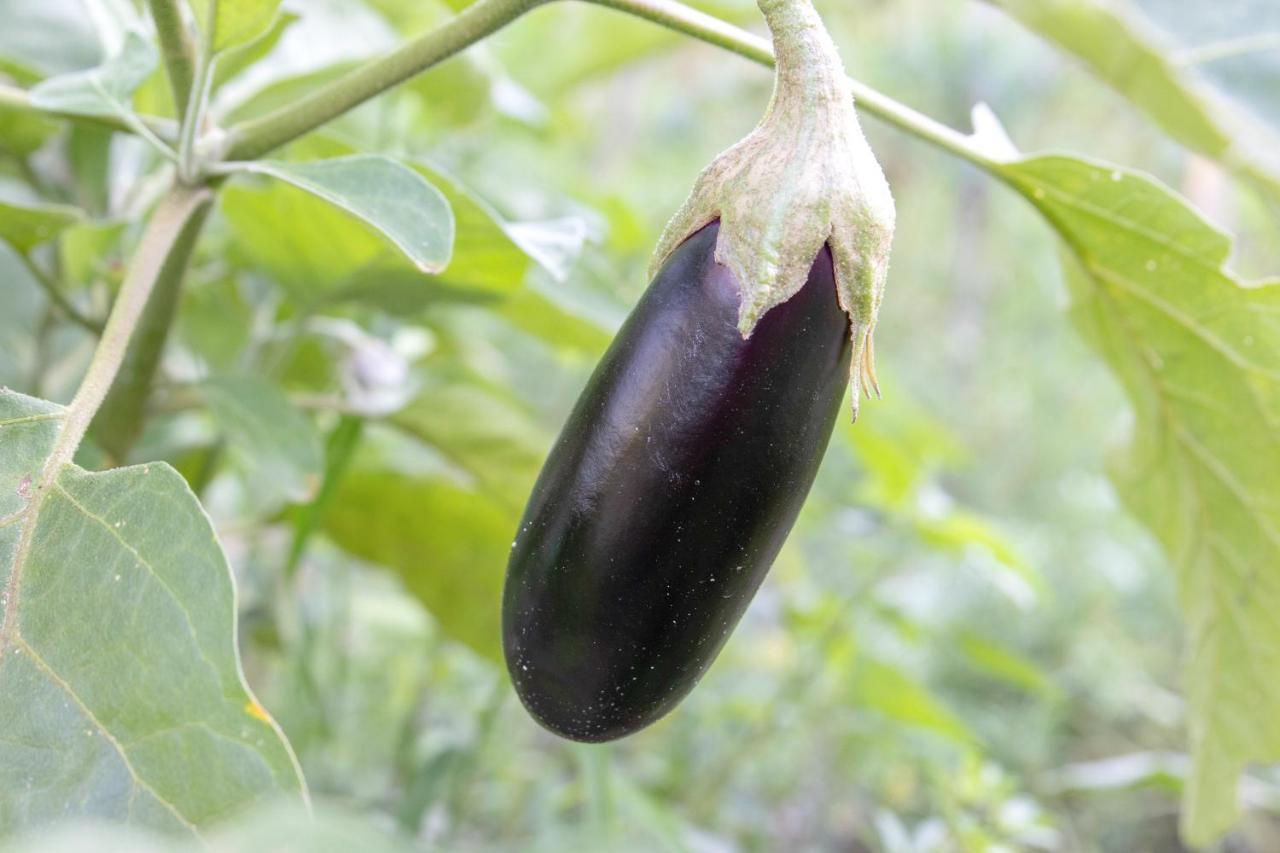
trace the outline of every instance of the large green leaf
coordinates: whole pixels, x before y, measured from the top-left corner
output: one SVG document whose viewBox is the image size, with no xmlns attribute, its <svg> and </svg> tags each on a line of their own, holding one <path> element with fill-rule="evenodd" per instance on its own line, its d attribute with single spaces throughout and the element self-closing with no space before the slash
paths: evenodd
<svg viewBox="0 0 1280 853">
<path fill-rule="evenodd" d="M 326 516 L 327 534 L 347 552 L 395 570 L 407 588 L 426 605 L 445 632 L 488 658 L 500 660 L 500 619 L 502 583 L 511 540 L 517 523 L 509 509 L 486 496 L 438 479 L 411 476 L 388 471 L 360 471 L 347 474 Z"/>
<path fill-rule="evenodd" d="M 1246 763 L 1280 761 L 1280 519 L 1280 281 L 1249 286 L 1224 269 L 1231 242 L 1170 191 L 1144 176 L 1067 157 L 1041 157 L 1004 164 L 997 169 L 1053 223 L 1068 247 L 1066 265 L 1076 324 L 1120 379 L 1136 411 L 1130 444 L 1114 463 L 1113 477 L 1128 508 L 1156 534 L 1178 569 L 1183 607 L 1190 627 L 1190 734 L 1194 764 L 1182 822 L 1191 843 L 1205 843 L 1229 827 L 1237 814 L 1237 780 Z"/>
<path fill-rule="evenodd" d="M 1275 196 L 1280 194 L 1280 135 L 1270 131 L 1211 88 L 1167 48 L 1149 36 L 1149 28 L 1131 12 L 1098 0 L 992 0 L 995 4 L 1030 29 L 1083 61 L 1096 75 L 1148 114 L 1164 131 L 1184 145 L 1250 176 Z"/>
<path fill-rule="evenodd" d="M 0 390 L 0 827 L 13 832 L 72 817 L 98 818 L 193 835 L 236 810 L 265 798 L 302 791 L 302 779 L 285 739 L 245 684 L 237 654 L 235 592 L 229 568 L 206 515 L 179 475 L 164 463 L 91 473 L 68 464 L 41 490 L 38 485 L 65 415 L 60 406 Z"/>
</svg>

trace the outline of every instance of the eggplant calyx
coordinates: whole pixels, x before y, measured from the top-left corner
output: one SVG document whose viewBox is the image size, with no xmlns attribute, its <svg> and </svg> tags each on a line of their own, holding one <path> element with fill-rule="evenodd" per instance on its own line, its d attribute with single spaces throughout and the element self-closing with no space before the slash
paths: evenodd
<svg viewBox="0 0 1280 853">
<path fill-rule="evenodd" d="M 650 268 L 655 272 L 678 245 L 709 222 L 721 220 L 715 259 L 734 273 L 742 290 L 738 328 L 746 339 L 765 312 L 795 295 L 806 282 L 811 266 L 825 243 L 832 251 L 839 304 L 849 317 L 853 354 L 849 372 L 853 388 L 853 414 L 856 420 L 860 392 L 879 394 L 871 339 L 884 288 L 895 215 L 893 201 L 886 179 L 859 126 L 849 85 L 836 47 L 810 0 L 757 0 L 773 36 L 776 67 L 774 92 L 762 121 L 750 135 L 718 156 L 700 175 L 692 193 L 664 230 Z"/>
</svg>

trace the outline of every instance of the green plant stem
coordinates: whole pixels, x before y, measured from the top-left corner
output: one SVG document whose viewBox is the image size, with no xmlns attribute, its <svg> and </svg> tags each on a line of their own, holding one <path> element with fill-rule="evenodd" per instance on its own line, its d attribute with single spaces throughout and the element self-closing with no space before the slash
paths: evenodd
<svg viewBox="0 0 1280 853">
<path fill-rule="evenodd" d="M 233 127 L 230 131 L 231 141 L 227 160 L 256 159 L 276 148 L 313 130 L 383 92 L 454 55 L 498 30 L 530 10 L 545 4 L 550 0 L 479 0 L 439 27 L 406 43 L 392 52 L 358 67 L 297 101 L 258 118 Z"/>
<path fill-rule="evenodd" d="M 480 0 L 447 23 L 358 68 L 296 102 L 231 128 L 228 159 L 254 159 L 311 131 L 381 93 L 448 58 L 505 26 L 529 11 L 554 0 Z M 773 66 L 773 56 L 767 40 L 673 0 L 581 0 L 638 17 L 730 51 L 762 65 Z M 851 78 L 853 97 L 863 111 L 982 167 L 993 170 L 996 164 L 971 138 Z"/>
<path fill-rule="evenodd" d="M 156 27 L 157 35 L 173 98 L 176 116 L 185 116 L 193 83 L 196 52 L 193 38 L 182 16 L 179 0 L 148 0 L 149 10 Z"/>
<path fill-rule="evenodd" d="M 128 350 L 109 391 L 94 419 L 92 427 L 95 440 L 117 463 L 123 462 L 145 426 L 147 405 L 150 398 L 153 381 L 179 304 L 182 284 L 195 244 L 212 205 L 204 204 L 189 215 L 173 237 L 171 247 L 155 277 L 150 297 L 136 324 Z"/>
<path fill-rule="evenodd" d="M 105 127 L 120 132 L 134 133 L 136 129 L 119 116 L 105 115 L 91 115 L 45 110 L 32 103 L 29 92 L 21 87 L 0 83 L 0 109 L 6 108 L 36 114 L 52 119 L 58 119 L 101 127 Z M 169 119 L 148 115 L 139 115 L 137 120 L 156 138 L 167 143 L 173 143 L 178 137 L 178 123 Z"/>
<path fill-rule="evenodd" d="M 18 256 L 24 266 L 44 291 L 52 304 L 66 318 L 93 334 L 102 334 L 103 324 L 92 319 L 79 310 L 62 291 L 57 282 L 34 262 L 28 254 L 20 252 Z"/>
<path fill-rule="evenodd" d="M 191 219 L 199 215 L 209 204 L 211 193 L 205 188 L 175 187 L 160 203 L 153 213 L 141 239 L 85 376 L 67 409 L 63 426 L 48 458 L 41 480 L 42 491 L 50 486 L 64 466 L 70 463 L 93 419 L 107 395 L 124 361 L 130 340 L 156 283 L 166 267 Z"/>
</svg>

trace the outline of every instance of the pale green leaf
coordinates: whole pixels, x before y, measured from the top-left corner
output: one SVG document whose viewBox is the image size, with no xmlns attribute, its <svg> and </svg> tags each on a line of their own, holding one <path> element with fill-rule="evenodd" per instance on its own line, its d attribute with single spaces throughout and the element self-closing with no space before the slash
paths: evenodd
<svg viewBox="0 0 1280 853">
<path fill-rule="evenodd" d="M 1150 27 L 1133 12 L 1099 0 L 992 0 L 997 5 L 1029 29 L 1077 57 L 1101 79 L 1149 115 L 1152 120 L 1178 142 L 1253 178 L 1273 194 L 1280 195 L 1280 135 L 1270 132 L 1204 83 L 1191 69 L 1177 62 L 1169 49 L 1150 36 Z"/>
<path fill-rule="evenodd" d="M 958 639 L 957 648 L 969 663 L 977 670 L 990 677 L 1030 693 L 1050 697 L 1054 696 L 1059 692 L 1045 674 L 1034 662 L 1005 646 L 971 631 L 965 631 Z"/>
<path fill-rule="evenodd" d="M 217 376 L 205 381 L 202 387 L 211 411 L 223 431 L 258 504 L 269 506 L 286 502 L 302 502 L 310 499 L 318 486 L 323 465 L 322 441 L 312 421 L 296 408 L 276 385 L 261 376 Z"/>
<path fill-rule="evenodd" d="M 228 51 L 220 57 L 215 68 L 213 85 L 215 89 L 253 65 L 273 51 L 289 27 L 301 18 L 292 12 L 281 12 L 274 19 L 269 29 L 250 42 Z"/>
<path fill-rule="evenodd" d="M 193 0 L 193 5 L 200 23 L 215 53 L 225 49 L 247 44 L 260 37 L 276 17 L 279 0 Z"/>
<path fill-rule="evenodd" d="M 64 416 L 61 407 L 11 392 L 0 391 L 0 733 L 0 827 L 17 832 L 73 817 L 102 819 L 194 836 L 236 810 L 269 797 L 302 791 L 302 781 L 286 741 L 245 684 L 237 653 L 235 592 L 230 570 L 206 515 L 179 475 L 164 463 L 93 473 L 68 464 L 41 490 L 38 485 Z"/>
<path fill-rule="evenodd" d="M 80 823 L 28 834 L 0 846 L 1 853 L 68 853 L 91 850 L 95 853 L 250 853 L 298 851 L 309 853 L 347 853 L 352 850 L 368 853 L 408 853 L 414 848 L 407 840 L 394 834 L 374 819 L 330 805 L 314 816 L 302 805 L 287 803 L 272 803 L 221 825 L 209 838 L 183 843 L 153 832 L 99 822 Z"/>
<path fill-rule="evenodd" d="M 1144 176 L 1068 157 L 1041 157 L 1003 165 L 1003 175 L 1049 218 L 1067 244 L 1067 273 L 1077 325 L 1123 383 L 1137 413 L 1131 441 L 1114 463 L 1113 478 L 1127 507 L 1157 536 L 1178 570 L 1182 602 L 1190 632 L 1188 672 L 1189 720 L 1193 765 L 1182 822 L 1189 841 L 1202 845 L 1229 828 L 1237 815 L 1236 782 L 1246 763 L 1280 761 L 1280 580 L 1280 282 L 1245 285 L 1224 268 L 1231 242 L 1170 191 Z"/>
<path fill-rule="evenodd" d="M 472 382 L 458 382 L 429 388 L 419 398 L 391 417 L 389 422 L 434 448 L 469 479 L 469 486 L 484 493 L 517 514 L 523 509 L 550 442 L 528 415 L 509 399 Z"/>
<path fill-rule="evenodd" d="M 77 208 L 61 205 L 18 205 L 0 201 L 0 239 L 7 243 L 20 252 L 26 253 L 36 246 L 56 237 L 59 233 L 82 219 L 82 214 Z"/>
<path fill-rule="evenodd" d="M 533 265 L 539 266 L 556 280 L 564 280 L 582 248 L 585 238 L 585 226 L 577 218 L 535 223 L 514 223 L 508 221 L 460 180 L 438 167 L 417 161 L 412 166 L 444 194 L 457 217 L 458 231 L 453 259 L 442 278 L 463 285 L 510 293 L 524 283 L 527 274 Z"/>
<path fill-rule="evenodd" d="M 332 540 L 349 553 L 394 570 L 408 589 L 423 602 L 445 632 L 491 660 L 500 660 L 500 617 L 503 580 L 511 542 L 518 522 L 512 511 L 486 496 L 438 479 L 419 478 L 387 471 L 360 471 L 347 474 L 326 516 L 326 531 Z"/>
<path fill-rule="evenodd" d="M 454 239 L 454 218 L 448 202 L 442 194 L 417 172 L 387 157 L 374 155 L 354 155 L 346 157 L 301 163 L 266 161 L 240 164 L 241 169 L 274 177 L 327 201 L 375 228 L 398 248 L 423 272 L 438 272 L 448 266 Z"/>
<path fill-rule="evenodd" d="M 119 51 L 99 67 L 48 78 L 32 88 L 30 93 L 32 105 L 46 110 L 97 116 L 122 116 L 131 114 L 130 104 L 133 94 L 158 65 L 158 52 L 154 45 L 136 31 L 128 31 Z"/>
<path fill-rule="evenodd" d="M 855 707 L 873 710 L 899 723 L 929 731 L 966 746 L 976 743 L 969 729 L 924 686 L 893 665 L 869 657 L 859 657 L 854 664 L 850 685 Z"/>
</svg>

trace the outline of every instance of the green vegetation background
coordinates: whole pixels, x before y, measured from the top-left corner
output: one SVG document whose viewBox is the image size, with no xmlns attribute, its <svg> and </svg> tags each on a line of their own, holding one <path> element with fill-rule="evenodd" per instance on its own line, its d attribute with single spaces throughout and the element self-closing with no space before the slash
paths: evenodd
<svg viewBox="0 0 1280 853">
<path fill-rule="evenodd" d="M 299 397 L 374 384 L 382 354 L 361 335 L 388 341 L 411 361 L 416 401 L 389 423 L 368 425 L 354 464 L 295 577 L 280 581 L 289 550 L 288 468 L 263 471 L 264 460 L 299 450 L 222 443 L 219 422 L 170 400 L 136 455 L 173 460 L 200 487 L 238 574 L 246 675 L 291 740 L 318 802 L 380 819 L 441 847 L 521 849 L 1174 850 L 1184 754 L 1183 642 L 1171 572 L 1150 537 L 1123 513 L 1104 473 L 1108 449 L 1124 436 L 1127 407 L 1117 386 L 1070 328 L 1054 239 L 1022 200 L 960 162 L 863 118 L 897 200 L 899 225 L 877 344 L 885 400 L 868 403 L 856 427 L 841 423 L 797 529 L 749 613 L 702 684 L 669 719 L 615 746 L 572 746 L 539 730 L 519 707 L 494 652 L 504 552 L 539 461 L 613 329 L 645 286 L 649 249 L 704 163 L 751 129 L 769 97 L 770 74 L 733 57 L 596 8 L 545 8 L 400 93 L 341 120 L 318 147 L 350 141 L 425 158 L 512 221 L 558 222 L 537 232 L 575 243 L 569 220 L 584 222 L 586 240 L 563 281 L 514 265 L 476 300 L 450 290 L 452 271 L 430 289 L 367 280 L 357 302 L 325 267 L 323 228 L 253 233 L 270 211 L 287 223 L 289 193 L 239 185 L 226 192 L 190 279 L 171 367 L 181 377 L 198 365 L 267 376 Z M 973 101 L 994 104 L 1021 150 L 1066 149 L 1151 171 L 1240 236 L 1239 266 L 1248 274 L 1278 267 L 1273 222 L 1213 166 L 1184 152 L 1094 79 L 985 4 L 819 1 L 853 75 L 961 128 Z M 45 334 L 39 292 L 14 254 L 0 245 L 0 385 L 62 401 L 80 374 L 89 340 L 74 328 Z M 416 33 L 438 15 L 430 3 L 307 3 L 307 41 L 289 41 L 255 73 L 280 76 L 325 67 L 390 27 Z M 114 149 L 111 162 L 72 157 L 79 203 L 104 210 L 129 177 L 130 149 Z M 222 104 L 243 115 L 291 97 L 288 82 L 259 93 L 252 74 L 227 86 Z M 316 455 L 336 416 L 309 410 L 297 445 Z M 1257 850 L 1276 849 L 1280 830 L 1255 812 L 1242 829 Z M 1280 803 L 1280 775 L 1252 776 L 1254 803 Z M 48 63 L 87 64 L 93 50 L 64 38 Z M 754 3 L 723 0 L 715 12 L 755 25 Z M 93 276 L 107 280 L 119 271 L 95 255 Z M 226 389 L 227 406 L 254 393 L 243 385 Z"/>
</svg>

